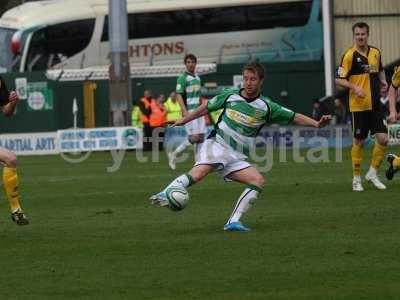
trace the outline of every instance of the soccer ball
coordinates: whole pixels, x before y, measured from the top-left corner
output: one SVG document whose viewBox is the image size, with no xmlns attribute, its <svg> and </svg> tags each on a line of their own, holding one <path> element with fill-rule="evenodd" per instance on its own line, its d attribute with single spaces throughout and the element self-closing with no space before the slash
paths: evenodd
<svg viewBox="0 0 400 300">
<path fill-rule="evenodd" d="M 175 211 L 179 211 L 185 208 L 189 200 L 189 195 L 186 189 L 181 187 L 168 187 L 166 191 L 167 200 L 169 205 L 168 206 L 171 210 Z"/>
</svg>

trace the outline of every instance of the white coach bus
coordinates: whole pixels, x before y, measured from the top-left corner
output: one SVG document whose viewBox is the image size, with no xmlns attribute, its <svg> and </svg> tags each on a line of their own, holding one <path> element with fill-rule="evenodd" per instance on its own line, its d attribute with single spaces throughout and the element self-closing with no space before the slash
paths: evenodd
<svg viewBox="0 0 400 300">
<path fill-rule="evenodd" d="M 128 18 L 129 50 L 130 64 L 139 66 L 181 64 L 184 53 L 193 52 L 198 56 L 202 63 L 241 63 L 251 58 L 257 58 L 261 61 L 282 60 L 321 60 L 323 43 L 319 0 L 203 0 L 199 1 L 177 0 L 127 0 Z M 50 69 L 75 69 L 109 64 L 108 5 L 108 0 L 55 0 L 49 1 L 27 2 L 4 13 L 0 20 L 0 70 L 5 71 L 30 71 Z"/>
</svg>

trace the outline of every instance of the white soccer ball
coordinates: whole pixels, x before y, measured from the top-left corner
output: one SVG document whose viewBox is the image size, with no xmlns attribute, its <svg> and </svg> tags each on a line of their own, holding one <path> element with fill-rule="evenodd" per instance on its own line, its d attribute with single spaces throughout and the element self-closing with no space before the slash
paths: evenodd
<svg viewBox="0 0 400 300">
<path fill-rule="evenodd" d="M 168 187 L 166 191 L 167 200 L 169 205 L 168 206 L 171 210 L 175 211 L 179 211 L 185 208 L 189 200 L 189 194 L 185 188 L 179 187 Z"/>
</svg>

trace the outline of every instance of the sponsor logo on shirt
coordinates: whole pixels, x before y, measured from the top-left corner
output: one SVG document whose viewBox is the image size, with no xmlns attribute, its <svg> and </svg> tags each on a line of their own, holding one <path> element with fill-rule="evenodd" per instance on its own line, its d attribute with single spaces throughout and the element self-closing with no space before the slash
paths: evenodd
<svg viewBox="0 0 400 300">
<path fill-rule="evenodd" d="M 187 86 L 186 91 L 186 92 L 190 93 L 191 92 L 196 92 L 200 91 L 201 87 L 199 84 L 195 84 L 197 85 L 193 85 Z"/>
<path fill-rule="evenodd" d="M 339 67 L 337 72 L 339 77 L 345 77 L 345 73 L 344 75 L 345 72 L 343 67 Z"/>
<path fill-rule="evenodd" d="M 226 112 L 227 117 L 236 122 L 242 125 L 249 127 L 258 127 L 264 124 L 264 120 L 260 118 L 261 116 L 261 112 L 257 112 L 260 113 L 258 117 L 254 116 L 250 116 L 235 110 L 229 109 L 227 109 Z"/>
<path fill-rule="evenodd" d="M 370 73 L 371 71 L 371 65 L 367 64 L 362 64 L 364 65 L 361 65 L 362 70 L 366 73 Z"/>
</svg>

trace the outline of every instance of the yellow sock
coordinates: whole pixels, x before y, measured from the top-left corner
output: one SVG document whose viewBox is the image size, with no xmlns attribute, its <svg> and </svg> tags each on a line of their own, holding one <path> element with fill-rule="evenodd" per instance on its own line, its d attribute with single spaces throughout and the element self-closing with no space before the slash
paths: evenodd
<svg viewBox="0 0 400 300">
<path fill-rule="evenodd" d="M 362 147 L 358 145 L 354 144 L 352 146 L 351 153 L 353 172 L 353 176 L 359 176 L 361 175 L 361 171 L 362 153 Z"/>
<path fill-rule="evenodd" d="M 383 160 L 385 153 L 387 147 L 379 144 L 377 143 L 375 143 L 372 154 L 371 167 L 372 167 L 377 170 L 380 167 L 381 163 Z"/>
<path fill-rule="evenodd" d="M 18 190 L 18 177 L 16 168 L 12 168 L 4 167 L 3 170 L 3 181 L 7 197 L 10 204 L 11 210 L 13 212 L 16 210 L 21 208 L 19 199 Z"/>
<path fill-rule="evenodd" d="M 400 167 L 400 158 L 398 155 L 393 161 L 393 167 L 397 169 L 399 169 Z"/>
</svg>

